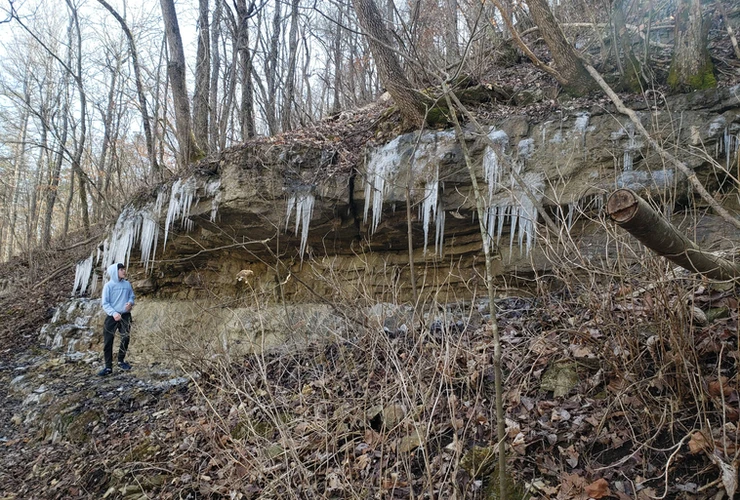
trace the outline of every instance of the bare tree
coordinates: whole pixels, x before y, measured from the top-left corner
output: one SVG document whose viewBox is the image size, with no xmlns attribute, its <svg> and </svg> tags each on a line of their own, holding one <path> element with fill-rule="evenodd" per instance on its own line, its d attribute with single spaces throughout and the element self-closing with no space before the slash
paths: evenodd
<svg viewBox="0 0 740 500">
<path fill-rule="evenodd" d="M 21 188 L 21 181 L 25 174 L 26 150 L 27 146 L 26 141 L 28 132 L 30 100 L 29 75 L 30 68 L 26 65 L 23 86 L 23 105 L 20 110 L 20 128 L 14 154 L 11 161 L 13 170 L 8 193 L 6 197 L 8 216 L 8 225 L 4 235 L 5 247 L 0 246 L 0 259 L 7 259 L 14 254 L 17 239 L 16 226 L 18 216 Z"/>
<path fill-rule="evenodd" d="M 110 73 L 110 86 L 105 107 L 101 106 L 100 112 L 103 125 L 103 135 L 101 149 L 98 161 L 97 170 L 99 174 L 96 182 L 98 193 L 93 209 L 94 216 L 98 217 L 102 216 L 103 197 L 108 195 L 110 187 L 112 161 L 108 161 L 109 151 L 111 148 L 115 147 L 114 134 L 113 130 L 117 104 L 117 88 L 119 84 L 119 76 L 121 72 L 121 58 L 119 53 L 112 57 L 113 61 L 108 61 L 107 68 Z"/>
<path fill-rule="evenodd" d="M 178 144 L 178 159 L 180 163 L 180 168 L 185 168 L 191 161 L 200 156 L 200 152 L 193 136 L 191 125 L 190 105 L 186 82 L 186 70 L 184 53 L 177 16 L 173 0 L 160 0 L 166 36 L 169 52 L 169 58 L 167 64 L 169 82 L 172 93 L 175 117 L 176 133 Z"/>
<path fill-rule="evenodd" d="M 256 136 L 256 130 L 254 114 L 254 94 L 252 76 L 252 58 L 249 45 L 249 31 L 248 22 L 250 18 L 255 12 L 255 2 L 253 0 L 247 5 L 246 0 L 235 0 L 236 20 L 236 28 L 237 32 L 236 41 L 236 47 L 238 59 L 238 65 L 242 89 L 239 122 L 241 126 L 242 139 L 244 140 Z"/>
<path fill-rule="evenodd" d="M 549 48 L 559 76 L 558 80 L 566 91 L 574 95 L 583 95 L 596 88 L 596 84 L 586 70 L 571 44 L 567 40 L 560 25 L 556 20 L 550 8 L 547 0 L 526 0 L 532 17 L 539 28 L 540 33 Z"/>
<path fill-rule="evenodd" d="M 674 33 L 674 52 L 668 79 L 669 86 L 675 90 L 684 91 L 715 87 L 716 83 L 713 65 L 707 49 L 708 26 L 703 17 L 701 0 L 677 0 L 677 12 Z"/>
<path fill-rule="evenodd" d="M 285 90 L 283 96 L 283 105 L 281 121 L 283 131 L 291 130 L 292 126 L 291 121 L 291 109 L 296 98 L 295 93 L 295 85 L 298 43 L 299 0 L 292 0 L 291 5 L 291 24 L 289 36 L 289 55 L 287 65 L 287 73 L 285 81 Z"/>
<path fill-rule="evenodd" d="M 128 40 L 135 78 L 137 93 L 145 136 L 147 151 L 151 167 L 151 173 L 155 176 L 161 178 L 161 171 L 155 153 L 154 139 L 149 119 L 147 100 L 144 91 L 141 75 L 138 54 L 133 36 L 126 22 L 113 7 L 104 0 L 97 0 L 101 5 L 108 10 L 119 23 Z"/>
<path fill-rule="evenodd" d="M 273 7 L 272 32 L 267 46 L 264 51 L 266 54 L 264 61 L 264 78 L 267 86 L 263 86 L 260 79 L 255 80 L 261 92 L 265 116 L 270 136 L 279 133 L 277 113 L 277 85 L 280 80 L 278 60 L 280 44 L 282 17 L 281 2 L 274 2 Z"/>
<path fill-rule="evenodd" d="M 458 23 L 458 0 L 445 0 L 443 13 L 446 24 L 444 31 L 445 47 L 445 57 L 447 65 L 457 62 L 460 58 L 459 42 Z"/>
<path fill-rule="evenodd" d="M 612 32 L 615 43 L 616 57 L 617 64 L 625 87 L 632 91 L 640 91 L 642 78 L 641 71 L 641 66 L 632 49 L 632 39 L 626 25 L 625 6 L 625 0 L 615 0 L 612 6 Z M 618 50 L 621 49 L 621 56 Z"/>
<path fill-rule="evenodd" d="M 69 130 L 70 86 L 68 73 L 65 72 L 62 79 L 61 95 L 58 97 L 61 102 L 61 123 L 55 127 L 55 132 L 56 138 L 55 142 L 56 150 L 53 164 L 51 164 L 46 188 L 45 211 L 42 230 L 41 243 L 42 248 L 48 248 L 51 240 L 51 233 L 52 219 L 57 198 L 64 156 L 64 150 Z M 71 58 L 71 48 L 68 52 Z"/>
<path fill-rule="evenodd" d="M 75 141 L 75 147 L 74 152 L 71 158 L 71 167 L 79 182 L 79 209 L 82 215 L 83 227 L 87 235 L 89 232 L 90 224 L 86 183 L 87 185 L 88 178 L 82 168 L 82 156 L 85 150 L 85 144 L 87 137 L 87 98 L 83 85 L 82 54 L 82 36 L 79 21 L 77 7 L 73 5 L 71 0 L 66 0 L 74 28 L 75 38 L 74 40 L 75 44 L 76 64 L 73 70 L 73 76 L 76 83 L 79 95 L 79 110 L 80 114 L 79 125 L 80 132 L 79 137 Z M 72 187 L 69 192 L 72 193 Z"/>
<path fill-rule="evenodd" d="M 208 98 L 209 114 L 209 151 L 214 152 L 219 149 L 219 131 L 218 127 L 219 115 L 219 75 L 221 67 L 221 60 L 220 56 L 219 43 L 221 35 L 221 25 L 223 9 L 223 0 L 215 0 L 215 6 L 212 18 L 211 31 L 211 67 L 210 90 Z"/>
<path fill-rule="evenodd" d="M 334 27 L 335 31 L 333 38 L 333 56 L 334 64 L 333 87 L 333 103 L 331 107 L 331 114 L 336 114 L 340 112 L 341 108 L 342 63 L 343 54 L 342 49 L 342 36 L 343 32 L 342 28 L 344 13 L 344 5 L 340 3 L 338 6 L 337 17 L 337 22 Z"/>
<path fill-rule="evenodd" d="M 209 0 L 199 0 L 198 34 L 195 76 L 195 88 L 193 98 L 193 129 L 196 142 L 203 151 L 207 153 L 209 143 L 208 132 L 209 111 L 210 81 L 211 74 L 210 67 L 211 55 L 209 15 Z"/>
<path fill-rule="evenodd" d="M 405 74 L 394 51 L 390 36 L 374 0 L 353 0 L 354 8 L 363 31 L 367 35 L 369 45 L 382 82 L 400 110 L 405 127 L 412 128 L 418 128 L 424 123 L 425 111 L 424 102 L 420 94 L 415 91 Z"/>
</svg>

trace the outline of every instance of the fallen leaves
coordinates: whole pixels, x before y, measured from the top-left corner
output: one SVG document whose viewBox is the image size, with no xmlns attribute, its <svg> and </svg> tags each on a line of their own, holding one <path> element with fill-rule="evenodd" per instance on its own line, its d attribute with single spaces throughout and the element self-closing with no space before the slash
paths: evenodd
<svg viewBox="0 0 740 500">
<path fill-rule="evenodd" d="M 115 497 L 146 483 L 147 493 L 164 499 L 192 495 L 244 498 L 277 497 L 289 490 L 294 497 L 350 496 L 360 490 L 379 496 L 407 496 L 431 489 L 442 499 L 453 494 L 480 495 L 489 485 L 497 457 L 490 332 L 484 325 L 469 325 L 452 335 L 443 329 L 433 336 L 411 331 L 378 342 L 377 332 L 366 332 L 349 342 L 326 340 L 239 360 L 193 386 L 168 393 L 133 394 L 127 389 L 105 409 L 106 424 L 76 425 L 72 429 L 92 434 L 92 441 L 71 449 L 65 435 L 36 460 L 18 460 L 39 449 L 35 441 L 14 436 L 2 445 L 4 453 L 16 457 L 20 492 L 53 475 L 59 478 L 49 498 L 62 498 L 73 488 L 72 477 L 84 477 L 86 490 Z M 647 304 L 644 295 L 619 298 L 643 303 L 608 310 L 613 324 L 577 302 L 534 307 L 534 301 L 503 299 L 499 305 L 506 374 L 506 446 L 508 463 L 516 479 L 543 498 L 645 498 L 662 494 L 695 493 L 700 488 L 732 490 L 735 464 L 726 457 L 734 457 L 737 432 L 733 410 L 738 406 L 734 337 L 726 332 L 737 314 L 696 328 L 696 346 L 654 326 L 627 331 L 621 324 L 648 324 L 658 299 L 654 293 Z M 704 379 L 696 379 L 706 396 L 710 429 L 687 436 L 682 447 L 675 444 L 668 416 L 689 423 L 696 409 L 679 398 L 683 372 L 675 368 L 682 359 L 678 347 L 698 349 L 712 361 L 701 366 Z M 667 454 L 654 451 L 663 448 L 687 459 L 673 461 L 667 486 L 663 474 Z M 50 373 L 65 373 L 55 378 L 71 383 L 63 363 L 43 364 Z M 84 471 L 89 455 L 111 468 Z M 685 464 L 697 463 L 711 472 L 700 477 Z M 139 459 L 121 461 L 133 451 Z M 73 412 L 84 415 L 86 402 Z M 23 425 L 25 414 L 20 413 L 16 425 Z M 708 309 L 713 301 L 697 302 Z M 651 479 L 639 478 L 646 470 Z"/>
</svg>

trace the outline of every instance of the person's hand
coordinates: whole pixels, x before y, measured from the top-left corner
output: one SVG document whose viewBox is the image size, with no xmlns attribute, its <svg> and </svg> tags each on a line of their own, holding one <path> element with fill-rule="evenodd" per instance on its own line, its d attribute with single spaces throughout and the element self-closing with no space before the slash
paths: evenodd
<svg viewBox="0 0 740 500">
<path fill-rule="evenodd" d="M 115 321 L 120 321 L 121 319 L 121 315 L 117 312 L 115 313 L 114 313 L 113 317 Z"/>
<path fill-rule="evenodd" d="M 130 312 L 132 308 L 132 304 L 129 302 L 128 301 L 125 305 L 125 310 L 126 312 Z"/>
</svg>

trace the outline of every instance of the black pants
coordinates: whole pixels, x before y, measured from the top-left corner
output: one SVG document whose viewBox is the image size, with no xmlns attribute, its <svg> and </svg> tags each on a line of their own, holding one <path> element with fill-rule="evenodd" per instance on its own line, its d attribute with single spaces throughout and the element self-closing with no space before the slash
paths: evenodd
<svg viewBox="0 0 740 500">
<path fill-rule="evenodd" d="M 116 321 L 112 316 L 107 316 L 104 325 L 104 349 L 105 367 L 112 368 L 112 357 L 113 343 L 116 330 L 119 330 L 120 339 L 118 355 L 118 362 L 124 362 L 130 339 L 131 313 L 122 313 L 120 321 Z"/>
</svg>

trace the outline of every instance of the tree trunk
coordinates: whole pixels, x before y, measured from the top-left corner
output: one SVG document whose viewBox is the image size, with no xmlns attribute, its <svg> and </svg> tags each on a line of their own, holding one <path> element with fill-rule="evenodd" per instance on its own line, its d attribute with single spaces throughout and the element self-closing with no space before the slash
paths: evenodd
<svg viewBox="0 0 740 500">
<path fill-rule="evenodd" d="M 295 85 L 298 42 L 298 27 L 299 15 L 298 10 L 299 4 L 299 0 L 292 0 L 291 7 L 291 25 L 289 35 L 289 55 L 287 73 L 285 81 L 285 89 L 283 97 L 283 102 L 281 122 L 283 131 L 288 131 L 292 129 L 291 116 L 291 111 L 295 98 Z"/>
<path fill-rule="evenodd" d="M 331 108 L 330 114 L 335 115 L 341 111 L 341 94 L 340 92 L 342 71 L 341 73 L 342 63 L 342 29 L 344 9 L 342 4 L 338 4 L 337 22 L 334 27 L 336 30 L 333 40 L 334 71 L 333 80 L 333 102 Z"/>
<path fill-rule="evenodd" d="M 41 137 L 39 143 L 39 151 L 36 164 L 36 177 L 33 184 L 27 206 L 26 236 L 25 240 L 26 250 L 36 246 L 40 211 L 40 206 L 39 194 L 43 186 L 44 163 L 50 162 L 50 151 L 48 142 L 49 130 L 48 125 L 49 123 L 47 114 L 49 110 L 44 104 L 40 112 L 40 131 Z"/>
<path fill-rule="evenodd" d="M 445 0 L 444 6 L 446 19 L 445 34 L 444 33 L 445 45 L 445 59 L 446 65 L 454 64 L 458 62 L 460 58 L 458 24 L 458 0 Z"/>
<path fill-rule="evenodd" d="M 740 277 L 740 266 L 722 258 L 702 250 L 661 216 L 644 200 L 633 191 L 628 189 L 619 189 L 611 194 L 607 202 L 607 212 L 611 219 L 655 253 L 688 270 L 716 280 L 732 280 Z"/>
<path fill-rule="evenodd" d="M 405 128 L 418 128 L 423 125 L 426 109 L 421 95 L 415 92 L 406 76 L 394 51 L 390 36 L 383 22 L 379 11 L 374 0 L 353 0 L 354 7 L 362 30 L 367 36 L 369 46 L 377 67 L 381 81 L 394 100 L 400 111 Z"/>
<path fill-rule="evenodd" d="M 132 34 L 123 18 L 104 0 L 97 1 L 108 10 L 119 23 L 127 38 L 130 50 L 136 83 L 137 93 L 145 136 L 148 157 L 150 162 L 151 174 L 156 177 L 161 177 L 161 173 L 159 165 L 156 158 L 153 135 L 149 120 L 148 109 L 146 98 L 144 91 L 138 59 L 138 54 Z"/>
<path fill-rule="evenodd" d="M 280 79 L 278 76 L 278 62 L 279 44 L 281 33 L 282 17 L 281 2 L 276 2 L 272 5 L 274 10 L 273 14 L 272 31 L 264 66 L 266 85 L 266 94 L 263 87 L 263 96 L 265 116 L 268 127 L 269 135 L 276 135 L 279 131 L 276 103 L 277 83 Z"/>
<path fill-rule="evenodd" d="M 215 9 L 212 17 L 211 34 L 211 73 L 209 98 L 209 149 L 212 153 L 218 151 L 219 139 L 218 119 L 219 115 L 218 101 L 219 75 L 221 64 L 219 45 L 221 30 L 221 24 L 223 8 L 222 4 L 223 0 L 215 0 Z"/>
<path fill-rule="evenodd" d="M 193 130 L 196 143 L 203 153 L 207 155 L 209 143 L 208 130 L 209 114 L 210 76 L 210 62 L 211 58 L 210 49 L 209 0 L 199 0 L 199 9 L 197 49 L 195 77 L 195 88 L 193 98 Z"/>
<path fill-rule="evenodd" d="M 66 240 L 68 234 L 74 196 L 75 191 L 74 187 L 75 177 L 75 170 L 72 170 L 70 174 L 69 187 L 69 192 L 64 211 L 64 216 L 63 227 L 61 236 L 62 240 Z"/>
<path fill-rule="evenodd" d="M 69 107 L 68 103 L 69 97 L 64 95 L 64 103 L 61 111 L 62 117 L 61 130 L 56 131 L 59 136 L 55 158 L 46 188 L 46 198 L 44 219 L 42 230 L 41 245 L 42 249 L 47 249 L 51 241 L 51 233 L 53 214 L 56 203 L 64 154 L 64 145 L 67 141 L 68 131 Z M 68 87 L 69 83 L 67 79 L 63 84 Z"/>
<path fill-rule="evenodd" d="M 10 191 L 7 198 L 10 202 L 10 210 L 5 249 L 0 243 L 0 260 L 7 260 L 14 254 L 14 250 L 16 235 L 16 225 L 20 195 L 21 179 L 25 172 L 26 150 L 27 145 L 26 143 L 29 119 L 30 97 L 30 93 L 28 79 L 28 67 L 24 80 L 23 95 L 24 105 L 21 111 L 21 126 L 18 143 L 17 143 L 13 157 L 13 180 Z"/>
<path fill-rule="evenodd" d="M 96 182 L 98 193 L 93 211 L 93 217 L 97 219 L 102 218 L 102 197 L 108 194 L 110 182 L 110 167 L 106 165 L 109 147 L 113 144 L 112 133 L 112 121 L 115 110 L 115 102 L 117 82 L 120 71 L 120 58 L 118 58 L 115 67 L 109 67 L 111 71 L 111 78 L 107 105 L 105 111 L 101 111 L 102 115 L 103 129 L 103 135 L 100 155 L 98 161 L 97 170 L 99 174 Z"/>
<path fill-rule="evenodd" d="M 592 90 L 596 89 L 595 83 L 586 70 L 574 49 L 567 40 L 553 14 L 546 0 L 527 0 L 531 16 L 539 28 L 540 33 L 549 49 L 557 70 L 561 78 L 559 82 L 569 94 L 577 96 L 585 95 Z"/>
<path fill-rule="evenodd" d="M 677 0 L 677 12 L 675 24 L 674 51 L 668 78 L 668 84 L 675 91 L 690 91 L 714 87 L 717 83 L 714 74 L 714 68 L 707 49 L 708 23 L 705 23 L 702 17 L 702 8 L 700 0 Z"/>
<path fill-rule="evenodd" d="M 237 42 L 236 44 L 239 56 L 239 67 L 241 75 L 242 90 L 240 112 L 240 121 L 242 136 L 242 141 L 256 136 L 256 130 L 254 116 L 254 94 L 252 78 L 252 60 L 249 47 L 248 20 L 254 11 L 254 1 L 251 2 L 247 8 L 246 0 L 235 0 L 235 5 L 237 13 Z"/>
<path fill-rule="evenodd" d="M 305 108 L 298 110 L 299 122 L 301 127 L 305 127 L 308 125 L 304 117 L 308 116 L 313 119 L 314 115 L 313 108 L 313 96 L 311 82 L 311 75 L 313 62 L 311 58 L 311 50 L 304 34 L 302 38 L 302 42 L 304 53 L 304 63 L 302 73 L 304 88 L 297 93 L 304 96 Z M 323 110 L 319 112 L 319 116 L 323 114 Z"/>
<path fill-rule="evenodd" d="M 45 210 L 40 244 L 42 249 L 48 249 L 51 241 L 51 235 L 53 216 L 58 194 L 61 172 L 69 129 L 70 89 L 70 72 L 64 71 L 59 96 L 62 101 L 60 110 L 61 124 L 55 126 L 54 135 L 57 139 L 55 158 L 49 174 L 46 190 Z M 70 19 L 70 24 L 68 28 L 69 44 L 67 51 L 66 60 L 63 64 L 66 68 L 70 68 L 72 56 L 71 35 L 74 20 Z"/>
<path fill-rule="evenodd" d="M 196 149 L 191 128 L 190 106 L 186 82 L 186 65 L 178 21 L 173 0 L 160 0 L 161 7 L 169 51 L 169 58 L 167 64 L 168 76 L 172 92 L 175 117 L 176 135 L 178 142 L 179 153 L 178 157 L 181 169 L 185 168 L 196 155 Z"/>
<path fill-rule="evenodd" d="M 82 61 L 82 39 L 77 10 L 70 0 L 67 0 L 67 4 L 70 11 L 75 28 L 76 38 L 76 48 L 77 54 L 75 71 L 74 76 L 77 86 L 79 94 L 80 128 L 80 135 L 75 145 L 75 150 L 71 160 L 71 167 L 76 176 L 79 181 L 79 196 L 80 208 L 85 235 L 89 236 L 90 223 L 86 184 L 87 177 L 82 168 L 82 158 L 85 148 L 87 129 L 86 130 L 87 118 L 87 99 L 83 84 Z"/>
<path fill-rule="evenodd" d="M 640 92 L 642 88 L 641 85 L 642 78 L 640 64 L 633 52 L 632 47 L 632 39 L 626 25 L 625 14 L 625 0 L 616 0 L 613 5 L 612 16 L 612 21 L 616 44 L 615 45 L 616 59 L 622 75 L 622 81 L 623 85 L 628 91 L 635 92 Z"/>
</svg>

